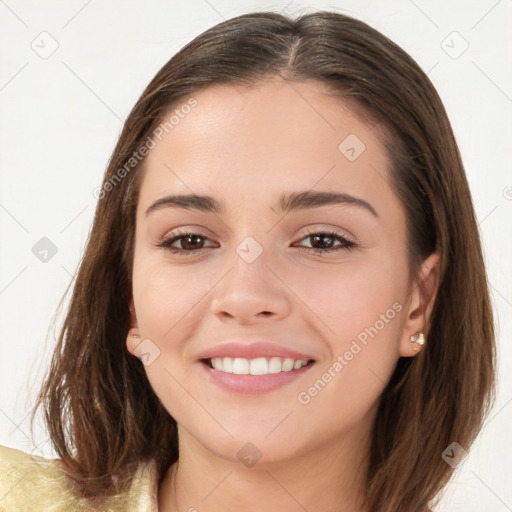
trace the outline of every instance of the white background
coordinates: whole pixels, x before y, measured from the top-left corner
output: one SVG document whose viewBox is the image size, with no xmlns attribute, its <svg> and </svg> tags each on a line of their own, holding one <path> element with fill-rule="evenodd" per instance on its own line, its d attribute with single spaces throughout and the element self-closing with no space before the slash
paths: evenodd
<svg viewBox="0 0 512 512">
<path fill-rule="evenodd" d="M 267 9 L 293 15 L 307 11 L 332 8 L 364 20 L 403 47 L 429 75 L 444 102 L 461 149 L 481 231 L 495 310 L 500 363 L 499 393 L 494 410 L 465 462 L 458 468 L 438 510 L 454 512 L 512 511 L 510 428 L 512 424 L 511 347 L 512 288 L 511 283 L 512 240 L 511 231 L 512 195 L 511 148 L 512 138 L 512 0 L 452 1 L 448 2 L 419 0 L 318 2 L 199 0 L 185 2 L 159 1 L 26 1 L 0 0 L 0 104 L 1 110 L 0 265 L 0 444 L 49 456 L 45 431 L 37 428 L 35 441 L 31 441 L 27 414 L 34 401 L 55 341 L 56 329 L 48 330 L 57 305 L 76 270 L 90 229 L 96 204 L 92 191 L 101 184 L 102 176 L 126 116 L 152 77 L 179 48 L 209 27 L 239 14 Z M 49 237 L 59 251 L 44 264 L 31 251 L 40 238 Z M 41 57 L 32 47 L 49 49 L 58 45 L 53 55 Z M 62 314 L 57 316 L 57 328 L 62 320 Z"/>
</svg>

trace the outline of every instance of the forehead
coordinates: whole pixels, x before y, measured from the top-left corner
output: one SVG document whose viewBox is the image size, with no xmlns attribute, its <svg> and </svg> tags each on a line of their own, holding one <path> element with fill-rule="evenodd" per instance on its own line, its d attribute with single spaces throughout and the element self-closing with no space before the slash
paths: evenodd
<svg viewBox="0 0 512 512">
<path fill-rule="evenodd" d="M 169 124 L 146 159 L 139 201 L 143 205 L 171 193 L 189 193 L 220 195 L 231 202 L 247 208 L 247 200 L 255 201 L 266 198 L 269 205 L 272 200 L 269 196 L 271 189 L 291 191 L 301 189 L 341 190 L 359 196 L 392 196 L 388 178 L 388 160 L 384 146 L 372 132 L 372 128 L 341 100 L 332 96 L 326 85 L 318 81 L 292 82 L 275 80 L 252 87 L 218 84 L 210 86 L 182 100 L 164 117 L 163 123 L 173 115 L 174 123 Z M 194 104 L 192 108 L 182 108 L 187 105 Z"/>
</svg>

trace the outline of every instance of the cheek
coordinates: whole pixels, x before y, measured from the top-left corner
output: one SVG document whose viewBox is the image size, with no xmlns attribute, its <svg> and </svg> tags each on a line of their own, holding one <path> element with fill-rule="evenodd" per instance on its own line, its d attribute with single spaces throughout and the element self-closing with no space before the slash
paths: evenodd
<svg viewBox="0 0 512 512">
<path fill-rule="evenodd" d="M 186 415 L 190 413 L 190 396 L 186 391 L 193 383 L 193 376 L 189 373 L 189 369 L 183 365 L 182 352 L 188 338 L 193 334 L 194 310 L 200 300 L 208 291 L 207 281 L 199 274 L 185 267 L 165 265 L 161 257 L 157 259 L 151 255 L 145 257 L 141 254 L 134 262 L 133 283 L 133 294 L 141 340 L 148 345 L 155 355 L 145 369 L 150 385 L 168 412 L 179 421 L 186 421 Z"/>
<path fill-rule="evenodd" d="M 308 317 L 329 342 L 332 352 L 344 351 L 347 344 L 361 333 L 363 339 L 365 331 L 376 324 L 379 331 L 386 331 L 385 338 L 398 348 L 399 334 L 402 324 L 402 315 L 398 314 L 405 307 L 402 303 L 408 284 L 407 268 L 401 256 L 394 253 L 376 252 L 364 257 L 355 254 L 342 263 L 315 267 L 305 266 L 301 271 L 288 274 L 286 281 L 302 301 L 309 312 Z"/>
<path fill-rule="evenodd" d="M 318 404 L 313 407 L 318 414 L 324 414 L 326 410 L 336 415 L 332 408 L 333 403 L 337 403 L 336 411 L 343 415 L 352 410 L 352 418 L 361 418 L 378 398 L 392 374 L 399 357 L 399 345 L 405 317 L 404 291 L 409 283 L 405 259 L 399 255 L 382 253 L 365 259 L 353 260 L 350 264 L 333 267 L 323 275 L 317 271 L 313 286 L 307 286 L 309 276 L 303 274 L 295 284 L 303 295 L 307 290 L 307 307 L 316 314 L 310 317 L 318 330 L 322 331 L 331 358 L 324 363 L 312 383 L 311 394 L 306 388 L 303 403 L 309 400 Z"/>
<path fill-rule="evenodd" d="M 397 283 L 387 278 L 364 280 L 357 277 L 344 280 L 344 291 L 332 296 L 334 304 L 325 302 L 323 318 L 331 318 L 326 322 L 334 332 L 324 338 L 328 342 L 331 359 L 324 362 L 296 396 L 300 413 L 295 417 L 298 422 L 297 431 L 308 432 L 328 436 L 334 431 L 344 430 L 349 431 L 370 415 L 375 413 L 379 398 L 390 379 L 399 357 L 398 351 L 400 336 L 404 323 L 405 311 Z"/>
<path fill-rule="evenodd" d="M 171 339 L 177 335 L 176 330 L 182 332 L 188 316 L 212 287 L 214 283 L 208 272 L 204 267 L 191 265 L 167 264 L 161 255 L 142 255 L 135 259 L 133 278 L 133 294 L 141 336 L 148 337 L 161 341 Z"/>
</svg>

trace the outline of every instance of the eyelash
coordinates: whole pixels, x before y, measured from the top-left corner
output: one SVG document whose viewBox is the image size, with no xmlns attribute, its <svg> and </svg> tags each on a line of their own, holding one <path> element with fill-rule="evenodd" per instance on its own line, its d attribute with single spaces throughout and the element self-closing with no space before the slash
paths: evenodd
<svg viewBox="0 0 512 512">
<path fill-rule="evenodd" d="M 189 256 L 204 250 L 205 248 L 190 250 L 179 249 L 171 247 L 172 244 L 177 241 L 188 236 L 198 236 L 208 241 L 208 237 L 203 236 L 198 233 L 175 231 L 166 236 L 157 246 L 172 253 L 181 256 Z M 340 241 L 343 245 L 334 248 L 322 249 L 303 247 L 301 248 L 308 253 L 318 254 L 328 252 L 334 252 L 342 250 L 350 251 L 356 248 L 357 244 L 335 232 L 329 231 L 310 231 L 300 241 L 304 240 L 313 236 L 314 235 L 326 235 Z"/>
</svg>

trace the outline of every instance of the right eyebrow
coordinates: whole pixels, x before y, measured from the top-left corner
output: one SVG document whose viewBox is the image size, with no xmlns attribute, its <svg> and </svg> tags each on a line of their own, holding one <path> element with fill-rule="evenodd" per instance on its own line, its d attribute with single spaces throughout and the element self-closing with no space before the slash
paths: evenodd
<svg viewBox="0 0 512 512">
<path fill-rule="evenodd" d="M 213 198 L 209 196 L 191 194 L 186 195 L 172 195 L 161 198 L 151 205 L 146 211 L 146 215 L 147 215 L 159 209 L 172 207 L 193 210 L 197 210 L 202 212 L 221 213 L 224 211 L 223 205 Z"/>
</svg>

